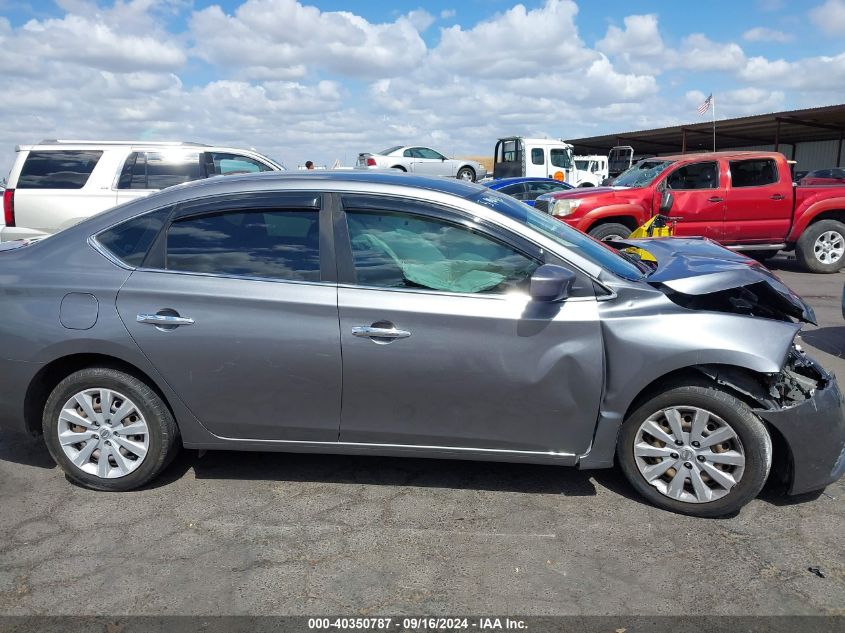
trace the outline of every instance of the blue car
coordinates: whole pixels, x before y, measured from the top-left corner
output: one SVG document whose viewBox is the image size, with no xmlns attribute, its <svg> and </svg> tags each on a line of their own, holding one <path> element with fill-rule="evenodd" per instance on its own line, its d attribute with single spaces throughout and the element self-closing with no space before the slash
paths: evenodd
<svg viewBox="0 0 845 633">
<path fill-rule="evenodd" d="M 570 184 L 549 178 L 535 177 L 513 177 L 492 180 L 480 183 L 492 189 L 513 197 L 533 207 L 537 197 L 543 194 L 564 191 L 574 187 Z"/>
</svg>

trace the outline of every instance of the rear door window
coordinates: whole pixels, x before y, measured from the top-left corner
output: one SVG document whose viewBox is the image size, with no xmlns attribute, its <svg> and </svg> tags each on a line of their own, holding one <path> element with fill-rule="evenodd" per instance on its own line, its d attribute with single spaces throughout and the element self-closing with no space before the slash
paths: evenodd
<svg viewBox="0 0 845 633">
<path fill-rule="evenodd" d="M 306 281 L 320 281 L 319 235 L 319 211 L 315 209 L 301 210 L 296 209 L 262 210 L 242 210 L 187 217 L 172 223 L 168 229 L 166 249 L 166 268 L 170 270 L 219 275 Z"/>
<path fill-rule="evenodd" d="M 777 183 L 779 179 L 778 171 L 776 163 L 773 159 L 753 159 L 755 160 L 733 161 L 730 162 L 731 181 L 734 188 L 764 186 Z"/>
<path fill-rule="evenodd" d="M 161 152 L 134 152 L 128 157 L 120 176 L 118 184 L 118 189 L 151 189 L 156 190 L 206 177 L 200 165 L 200 152 L 171 152 L 163 151 Z"/>
<path fill-rule="evenodd" d="M 532 164 L 537 165 L 544 165 L 545 161 L 544 150 L 541 148 L 531 148 L 531 158 Z"/>
<path fill-rule="evenodd" d="M 103 153 L 102 151 L 84 150 L 47 150 L 45 151 L 30 151 L 25 161 L 18 179 L 17 188 L 22 189 L 81 189 L 86 183 Z"/>
</svg>

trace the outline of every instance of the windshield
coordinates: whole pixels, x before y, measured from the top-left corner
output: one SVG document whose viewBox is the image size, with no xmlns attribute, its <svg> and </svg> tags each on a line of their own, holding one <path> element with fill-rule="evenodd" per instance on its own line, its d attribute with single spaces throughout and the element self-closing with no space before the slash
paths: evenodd
<svg viewBox="0 0 845 633">
<path fill-rule="evenodd" d="M 405 146 L 396 146 L 377 152 L 381 155 L 387 155 L 392 153 L 403 148 Z"/>
<path fill-rule="evenodd" d="M 645 271 L 630 260 L 624 257 L 614 249 L 574 228 L 511 197 L 495 191 L 484 191 L 468 198 L 472 201 L 492 209 L 530 227 L 602 268 L 628 280 L 637 280 L 643 278 Z"/>
<path fill-rule="evenodd" d="M 664 161 L 653 159 L 641 161 L 618 176 L 613 183 L 614 186 L 637 187 L 645 187 L 651 184 L 655 178 L 675 161 Z"/>
</svg>

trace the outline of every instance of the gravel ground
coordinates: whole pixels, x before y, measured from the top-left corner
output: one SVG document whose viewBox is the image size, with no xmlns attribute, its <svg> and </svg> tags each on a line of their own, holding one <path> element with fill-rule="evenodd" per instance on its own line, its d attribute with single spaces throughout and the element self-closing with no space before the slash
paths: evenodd
<svg viewBox="0 0 845 633">
<path fill-rule="evenodd" d="M 151 488 L 127 494 L 93 493 L 69 484 L 37 441 L 0 434 L 0 614 L 151 614 L 453 614 L 457 613 L 536 614 L 845 614 L 845 552 L 841 532 L 845 510 L 845 484 L 838 482 L 820 497 L 782 498 L 768 490 L 733 519 L 697 520 L 660 511 L 642 502 L 616 470 L 584 472 L 540 466 L 449 461 L 221 452 L 201 456 L 185 450 Z M 805 347 L 827 367 L 845 377 L 845 323 L 839 310 L 844 274 L 814 276 L 799 272 L 792 261 L 781 256 L 771 266 L 816 308 L 821 326 L 804 328 Z M 825 578 L 807 571 L 818 566 Z"/>
</svg>

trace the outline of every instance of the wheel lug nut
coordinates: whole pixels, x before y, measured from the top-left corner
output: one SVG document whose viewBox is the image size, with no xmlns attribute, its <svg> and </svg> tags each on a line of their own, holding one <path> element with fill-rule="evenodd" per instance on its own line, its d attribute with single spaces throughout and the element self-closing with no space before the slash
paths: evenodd
<svg viewBox="0 0 845 633">
<path fill-rule="evenodd" d="M 673 459 L 677 459 L 679 458 L 679 454 L 674 452 L 669 456 Z"/>
<path fill-rule="evenodd" d="M 681 446 L 685 443 L 681 440 L 676 440 L 675 443 L 676 445 Z"/>
<path fill-rule="evenodd" d="M 700 447 L 700 442 L 696 441 L 694 441 L 691 443 L 693 447 L 698 448 Z"/>
<path fill-rule="evenodd" d="M 685 462 L 684 464 L 685 468 L 690 469 L 692 468 L 692 464 L 689 462 Z"/>
</svg>

